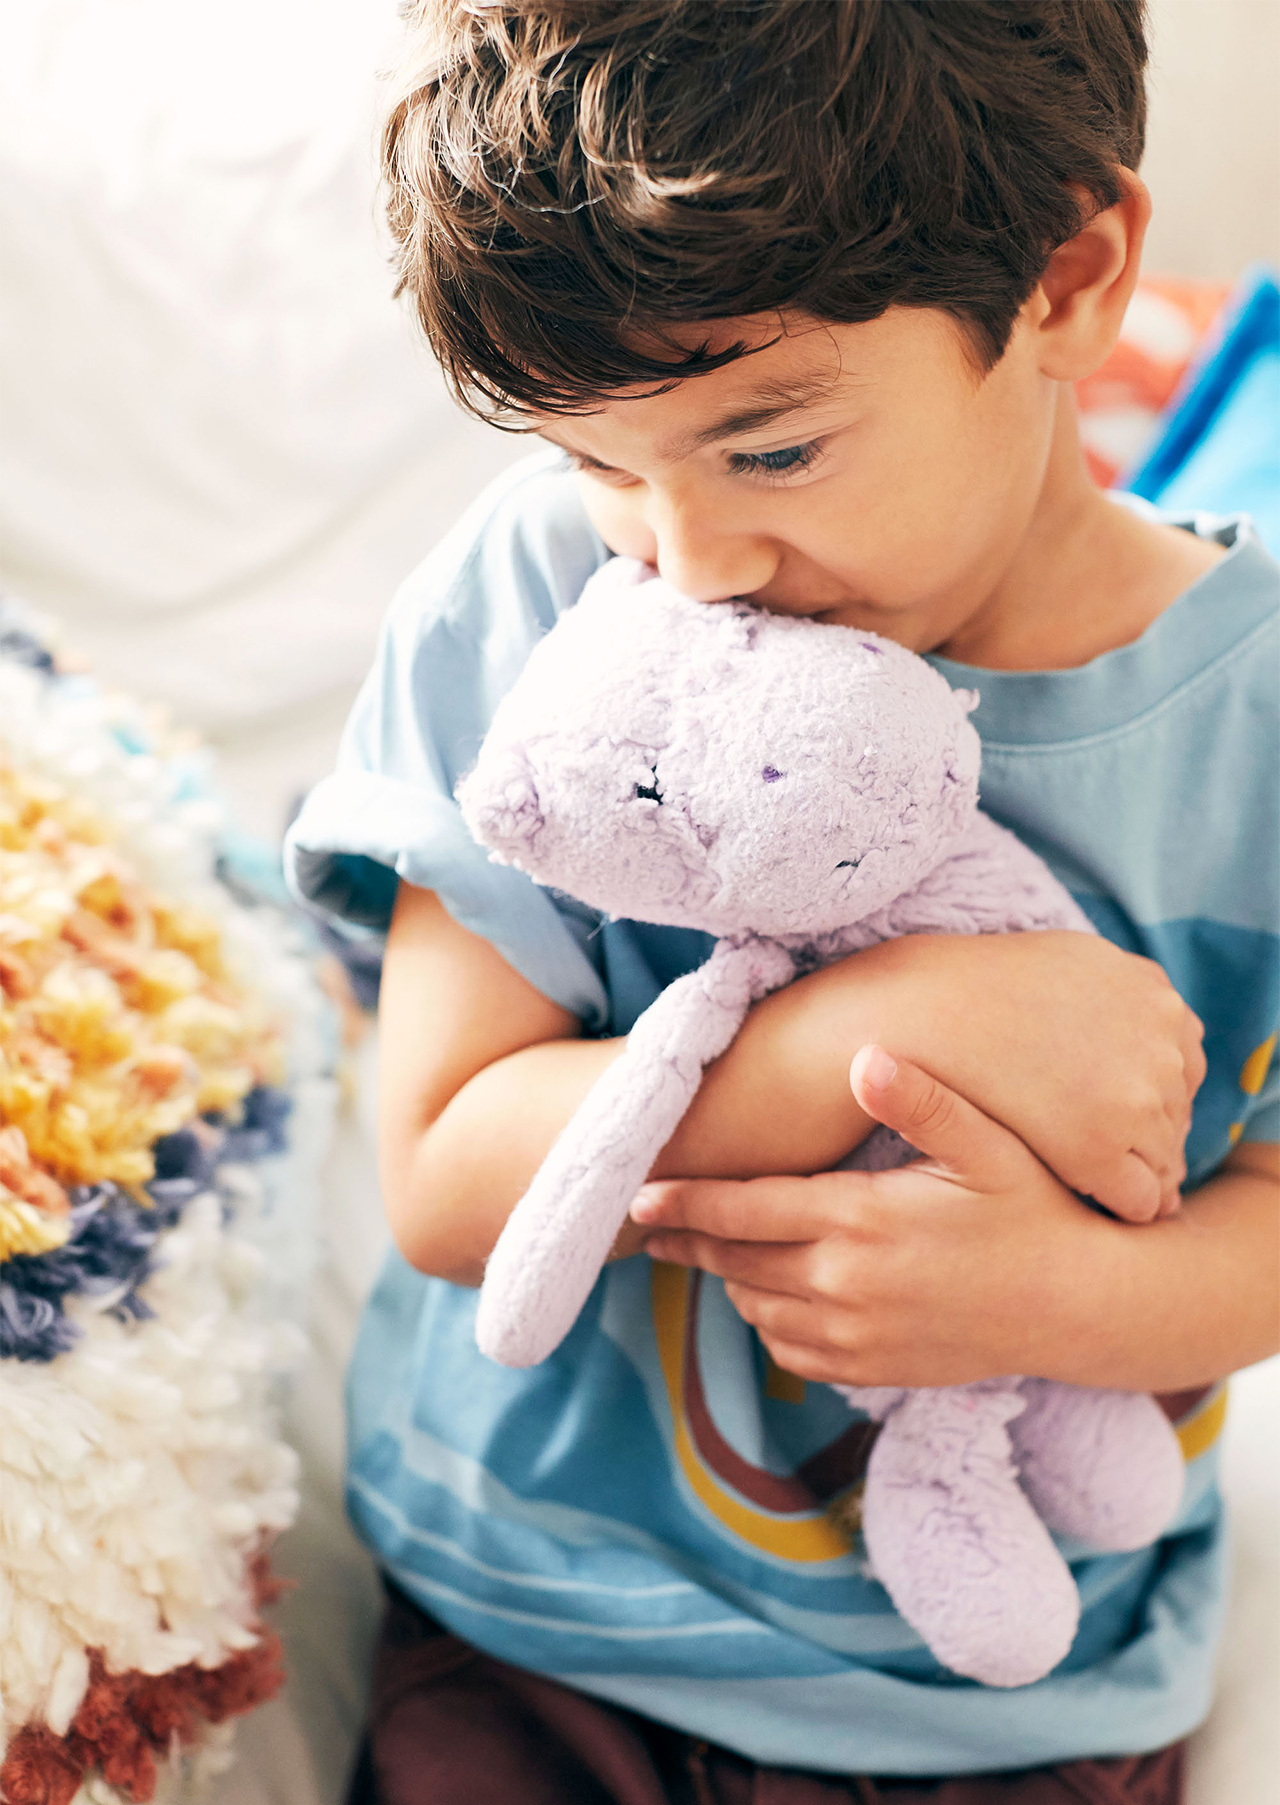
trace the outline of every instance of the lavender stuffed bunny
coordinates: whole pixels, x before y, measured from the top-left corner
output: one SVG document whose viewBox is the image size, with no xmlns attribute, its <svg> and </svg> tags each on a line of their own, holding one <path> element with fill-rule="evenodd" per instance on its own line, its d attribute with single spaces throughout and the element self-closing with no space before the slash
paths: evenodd
<svg viewBox="0 0 1280 1805">
<path fill-rule="evenodd" d="M 547 1357 L 575 1322 L 635 1195 L 698 1090 L 704 1068 L 729 1046 L 752 1003 L 803 973 L 887 938 L 918 931 L 973 933 L 1091 926 L 1039 859 L 977 810 L 979 740 L 967 716 L 975 703 L 906 649 L 872 635 L 732 603 L 705 605 L 679 595 L 639 565 L 615 559 L 539 646 L 497 711 L 475 768 L 457 792 L 467 825 L 494 857 L 613 915 L 702 929 L 720 937 L 706 964 L 672 984 L 635 1023 L 623 1054 L 602 1076 L 552 1149 L 488 1261 L 476 1322 L 480 1349 L 503 1364 L 528 1365 Z M 836 1388 L 881 1425 L 868 1465 L 862 1521 L 871 1570 L 942 1664 L 985 1684 L 1014 1687 L 1042 1677 L 1068 1653 L 1079 1618 L 1079 1596 L 1049 1529 L 1108 1551 L 1143 1547 L 1168 1525 L 1182 1492 L 1182 1457 L 1166 1418 L 1150 1397 L 1014 1377 L 945 1388 Z M 900 1138 L 878 1128 L 848 1164 L 882 1169 L 915 1156 Z"/>
</svg>

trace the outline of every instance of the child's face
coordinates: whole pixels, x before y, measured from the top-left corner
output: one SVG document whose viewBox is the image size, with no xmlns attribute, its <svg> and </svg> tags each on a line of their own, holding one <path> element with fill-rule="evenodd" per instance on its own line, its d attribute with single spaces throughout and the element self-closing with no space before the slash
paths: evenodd
<svg viewBox="0 0 1280 1805">
<path fill-rule="evenodd" d="M 1001 361 L 981 377 L 958 324 L 941 311 L 896 308 L 872 322 L 843 326 L 790 315 L 779 338 L 777 321 L 731 321 L 682 333 L 689 343 L 743 340 L 764 347 L 710 374 L 680 381 L 663 395 L 626 391 L 590 414 L 541 417 L 543 435 L 574 455 L 590 518 L 611 550 L 652 562 L 675 587 L 706 601 L 741 595 L 775 610 L 871 629 L 918 651 L 942 647 L 957 634 L 976 646 L 1002 580 L 1046 509 L 1060 384 L 1041 371 L 1035 322 L 1023 316 Z"/>
</svg>

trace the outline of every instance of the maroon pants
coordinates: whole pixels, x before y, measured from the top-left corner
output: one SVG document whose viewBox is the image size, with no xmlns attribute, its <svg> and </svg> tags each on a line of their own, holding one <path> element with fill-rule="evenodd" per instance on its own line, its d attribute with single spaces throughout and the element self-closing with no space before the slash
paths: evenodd
<svg viewBox="0 0 1280 1805">
<path fill-rule="evenodd" d="M 369 1724 L 347 1805 L 1182 1805 L 1182 1745 L 1152 1755 L 1082 1762 L 1031 1771 L 928 1780 L 842 1778 L 759 1766 L 726 1750 L 488 1657 L 448 1632 L 392 1588 L 375 1661 Z"/>
</svg>

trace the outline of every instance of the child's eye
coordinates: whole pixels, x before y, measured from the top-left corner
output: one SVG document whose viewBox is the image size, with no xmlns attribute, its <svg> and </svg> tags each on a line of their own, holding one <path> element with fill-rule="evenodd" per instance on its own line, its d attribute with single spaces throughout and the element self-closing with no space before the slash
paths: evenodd
<svg viewBox="0 0 1280 1805">
<path fill-rule="evenodd" d="M 735 474 L 758 474 L 776 478 L 789 476 L 811 468 L 821 456 L 821 448 L 817 440 L 765 453 L 730 452 L 728 459 L 730 470 Z"/>
<path fill-rule="evenodd" d="M 629 473 L 600 462 L 584 454 L 565 452 L 571 465 L 580 473 L 613 487 L 626 487 L 632 485 L 638 480 Z"/>
</svg>

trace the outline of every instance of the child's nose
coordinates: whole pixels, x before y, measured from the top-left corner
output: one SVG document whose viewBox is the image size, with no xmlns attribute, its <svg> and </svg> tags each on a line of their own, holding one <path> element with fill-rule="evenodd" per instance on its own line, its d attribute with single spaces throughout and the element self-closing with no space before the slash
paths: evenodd
<svg viewBox="0 0 1280 1805">
<path fill-rule="evenodd" d="M 657 531 L 654 561 L 661 575 L 672 587 L 694 599 L 709 602 L 750 595 L 765 587 L 776 573 L 779 555 L 769 540 L 744 533 L 716 533 L 690 524 L 671 531 Z"/>
</svg>

